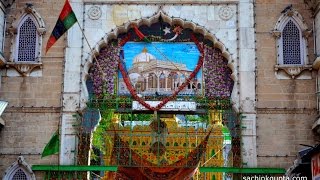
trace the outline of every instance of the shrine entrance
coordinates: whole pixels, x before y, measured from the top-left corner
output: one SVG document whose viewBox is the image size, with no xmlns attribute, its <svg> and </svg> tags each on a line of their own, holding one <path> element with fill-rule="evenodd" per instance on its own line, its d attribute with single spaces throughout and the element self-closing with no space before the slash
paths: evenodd
<svg viewBox="0 0 320 180">
<path fill-rule="evenodd" d="M 113 172 L 96 172 L 103 179 L 177 179 L 181 178 L 210 179 L 232 179 L 232 174 L 221 172 L 201 172 L 198 167 L 241 167 L 240 130 L 240 115 L 233 111 L 231 96 L 233 87 L 232 72 L 228 64 L 228 60 L 213 40 L 196 31 L 190 26 L 184 27 L 181 23 L 168 21 L 160 14 L 155 22 L 147 24 L 131 24 L 126 32 L 118 34 L 116 38 L 112 39 L 101 49 L 90 70 L 87 85 L 90 96 L 87 109 L 82 117 L 82 131 L 91 132 L 94 125 L 99 124 L 92 137 L 87 133 L 80 133 L 79 154 L 79 164 L 87 165 L 88 161 L 97 165 L 114 166 L 118 169 Z M 97 121 L 97 109 L 101 114 L 101 120 Z"/>
<path fill-rule="evenodd" d="M 242 173 L 255 174 L 278 174 L 284 173 L 284 169 L 270 168 L 242 168 L 241 149 L 241 114 L 238 110 L 236 96 L 237 89 L 235 85 L 234 62 L 221 42 L 202 27 L 190 22 L 185 22 L 178 18 L 169 18 L 160 12 L 153 17 L 133 22 L 120 27 L 109 34 L 105 43 L 101 43 L 98 54 L 93 56 L 86 80 L 86 91 L 88 95 L 87 107 L 80 113 L 75 116 L 79 122 L 73 126 L 78 127 L 78 141 L 76 145 L 77 162 L 74 166 L 62 165 L 53 166 L 47 165 L 32 165 L 32 170 L 46 172 L 45 179 L 150 179 L 155 180 L 182 179 L 210 179 L 214 180 L 237 179 L 241 178 Z"/>
</svg>

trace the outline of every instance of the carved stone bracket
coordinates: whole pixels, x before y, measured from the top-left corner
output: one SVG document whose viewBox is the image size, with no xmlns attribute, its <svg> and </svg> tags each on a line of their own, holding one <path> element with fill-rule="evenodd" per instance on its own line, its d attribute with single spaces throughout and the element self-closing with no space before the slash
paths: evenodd
<svg viewBox="0 0 320 180">
<path fill-rule="evenodd" d="M 276 38 L 280 38 L 281 36 L 281 31 L 275 30 L 274 30 L 270 33 Z"/>
<path fill-rule="evenodd" d="M 282 70 L 286 72 L 286 74 L 287 74 L 293 79 L 294 79 L 304 71 L 309 70 L 311 73 L 312 69 L 312 65 L 308 65 L 294 66 L 277 65 L 275 65 L 275 70 L 277 71 Z"/>
<path fill-rule="evenodd" d="M 42 63 L 16 63 L 8 62 L 6 65 L 7 68 L 13 68 L 22 76 L 29 76 L 32 71 L 36 68 L 40 68 L 41 69 L 42 67 Z"/>
<path fill-rule="evenodd" d="M 40 28 L 42 27 L 38 28 L 37 27 L 37 31 L 39 35 L 44 35 L 46 31 L 46 28 Z"/>
<path fill-rule="evenodd" d="M 305 30 L 304 30 L 302 34 L 304 38 L 305 36 L 306 40 L 308 38 L 312 35 L 312 30 L 307 29 Z"/>
</svg>

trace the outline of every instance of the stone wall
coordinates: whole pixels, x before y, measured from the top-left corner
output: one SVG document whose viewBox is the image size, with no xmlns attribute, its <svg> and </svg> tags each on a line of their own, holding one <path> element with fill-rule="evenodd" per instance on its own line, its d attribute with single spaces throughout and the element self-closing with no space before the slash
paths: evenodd
<svg viewBox="0 0 320 180">
<path fill-rule="evenodd" d="M 11 112 L 7 112 L 2 116 L 6 123 L 5 127 L 3 129 L 0 133 L 0 166 L 1 178 L 6 170 L 12 163 L 16 161 L 18 156 L 23 156 L 28 164 L 56 164 L 58 161 L 58 156 L 56 155 L 46 157 L 41 160 L 41 155 L 42 151 L 45 146 L 49 141 L 55 131 L 57 130 L 60 113 L 39 113 L 21 112 L 13 111 L 9 108 L 7 111 L 12 111 Z"/>
<path fill-rule="evenodd" d="M 305 147 L 298 144 L 314 145 L 314 136 L 311 130 L 312 124 L 315 117 L 314 113 L 308 112 L 306 111 L 301 113 L 281 111 L 283 112 L 266 112 L 258 111 L 257 126 L 257 142 L 258 162 L 258 166 L 263 167 L 278 167 L 287 168 L 293 165 L 293 163 L 296 158 L 298 151 L 307 147 Z"/>
<path fill-rule="evenodd" d="M 257 55 L 257 147 L 257 152 L 258 166 L 265 167 L 278 167 L 287 168 L 292 165 L 293 161 L 296 157 L 298 151 L 304 148 L 306 148 L 298 144 L 305 144 L 314 145 L 314 138 L 311 129 L 312 124 L 316 116 L 316 100 L 315 89 L 316 81 L 313 73 L 312 79 L 307 80 L 297 79 L 278 79 L 275 75 L 275 66 L 277 62 L 276 40 L 271 33 L 280 16 L 282 11 L 292 3 L 294 9 L 302 15 L 309 29 L 313 28 L 311 14 L 302 0 L 274 1 L 257 0 L 255 6 L 256 21 Z M 314 59 L 313 39 L 311 35 L 308 40 L 308 51 L 310 65 Z"/>
<path fill-rule="evenodd" d="M 58 164 L 58 155 L 49 156 L 41 159 L 41 154 L 44 147 L 49 141 L 53 134 L 57 129 L 61 114 L 61 95 L 63 79 L 65 35 L 51 48 L 47 54 L 44 53 L 45 45 L 56 22 L 65 0 L 48 1 L 38 0 L 27 1 L 27 0 L 20 1 L 20 0 L 7 9 L 7 31 L 14 21 L 18 19 L 27 3 L 32 3 L 34 8 L 44 20 L 46 27 L 46 33 L 43 38 L 42 67 L 42 76 L 38 77 L 12 77 L 8 74 L 6 67 L 0 70 L 2 75 L 0 89 L 0 95 L 1 99 L 9 102 L 8 106 L 2 116 L 6 124 L 0 132 L 0 180 L 4 175 L 4 173 L 8 167 L 17 160 L 18 156 L 22 155 L 29 164 Z M 10 59 L 11 37 L 8 32 L 6 35 L 4 54 L 6 60 Z"/>
</svg>

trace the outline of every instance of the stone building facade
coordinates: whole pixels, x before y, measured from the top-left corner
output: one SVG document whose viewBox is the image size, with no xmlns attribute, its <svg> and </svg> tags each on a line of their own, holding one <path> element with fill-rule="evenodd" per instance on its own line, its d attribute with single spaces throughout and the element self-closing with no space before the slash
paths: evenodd
<svg viewBox="0 0 320 180">
<path fill-rule="evenodd" d="M 316 120 L 318 103 L 317 92 L 318 67 L 316 58 L 319 50 L 319 15 L 317 9 L 309 10 L 315 5 L 301 0 L 276 1 L 272 0 L 204 0 L 190 1 L 186 0 L 148 1 L 69 0 L 80 24 L 75 25 L 65 33 L 46 54 L 45 45 L 55 24 L 65 0 L 50 1 L 52 0 L 12 1 L 1 1 L 1 12 L 0 17 L 5 23 L 0 24 L 0 42 L 3 47 L 0 55 L 1 75 L 0 99 L 10 102 L 2 116 L 5 123 L 0 132 L 0 178 L 11 179 L 21 169 L 30 179 L 43 176 L 43 172 L 32 170 L 31 165 L 44 164 L 76 165 L 76 146 L 78 138 L 74 124 L 78 122 L 74 115 L 84 109 L 89 96 L 85 83 L 94 58 L 93 54 L 99 54 L 99 50 L 111 39 L 128 30 L 130 24 L 141 25 L 151 23 L 161 15 L 170 23 L 176 23 L 185 28 L 189 28 L 206 36 L 221 50 L 231 69 L 234 82 L 231 98 L 234 110 L 242 115 L 242 143 L 241 150 L 243 167 L 256 167 L 289 168 L 297 156 L 297 152 L 304 148 L 301 144 L 313 145 L 320 135 L 313 132 L 311 128 L 317 128 Z M 60 128 L 60 154 L 41 159 L 41 151 L 58 127 Z M 34 51 L 30 52 L 18 46 L 21 38 L 28 29 L 33 29 L 35 33 L 33 37 L 26 38 L 26 42 L 32 42 Z M 292 57 L 297 60 L 291 62 L 285 57 Z M 294 51 L 300 54 L 285 53 Z M 83 29 L 84 37 L 79 26 Z M 293 51 L 290 47 L 298 48 Z M 297 39 L 289 41 L 292 37 Z"/>
</svg>

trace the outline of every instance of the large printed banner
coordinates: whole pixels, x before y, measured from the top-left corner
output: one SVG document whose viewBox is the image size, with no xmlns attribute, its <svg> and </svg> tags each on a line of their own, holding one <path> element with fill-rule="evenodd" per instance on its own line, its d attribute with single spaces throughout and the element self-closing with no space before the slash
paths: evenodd
<svg viewBox="0 0 320 180">
<path fill-rule="evenodd" d="M 318 153 L 318 154 L 312 157 L 311 165 L 312 167 L 312 179 L 315 180 L 320 180 L 320 153 Z"/>
<path fill-rule="evenodd" d="M 196 66 L 200 55 L 199 51 L 195 43 L 191 42 L 154 42 L 150 43 L 136 42 L 129 42 L 123 45 L 125 66 L 128 72 L 131 82 L 137 93 L 143 96 L 156 96 L 161 95 L 165 96 L 172 95 L 190 75 Z M 196 76 L 179 94 L 184 95 L 195 95 L 201 93 L 202 85 L 202 72 L 200 71 Z M 118 93 L 121 95 L 130 94 L 122 78 L 121 74 L 119 74 Z"/>
</svg>

